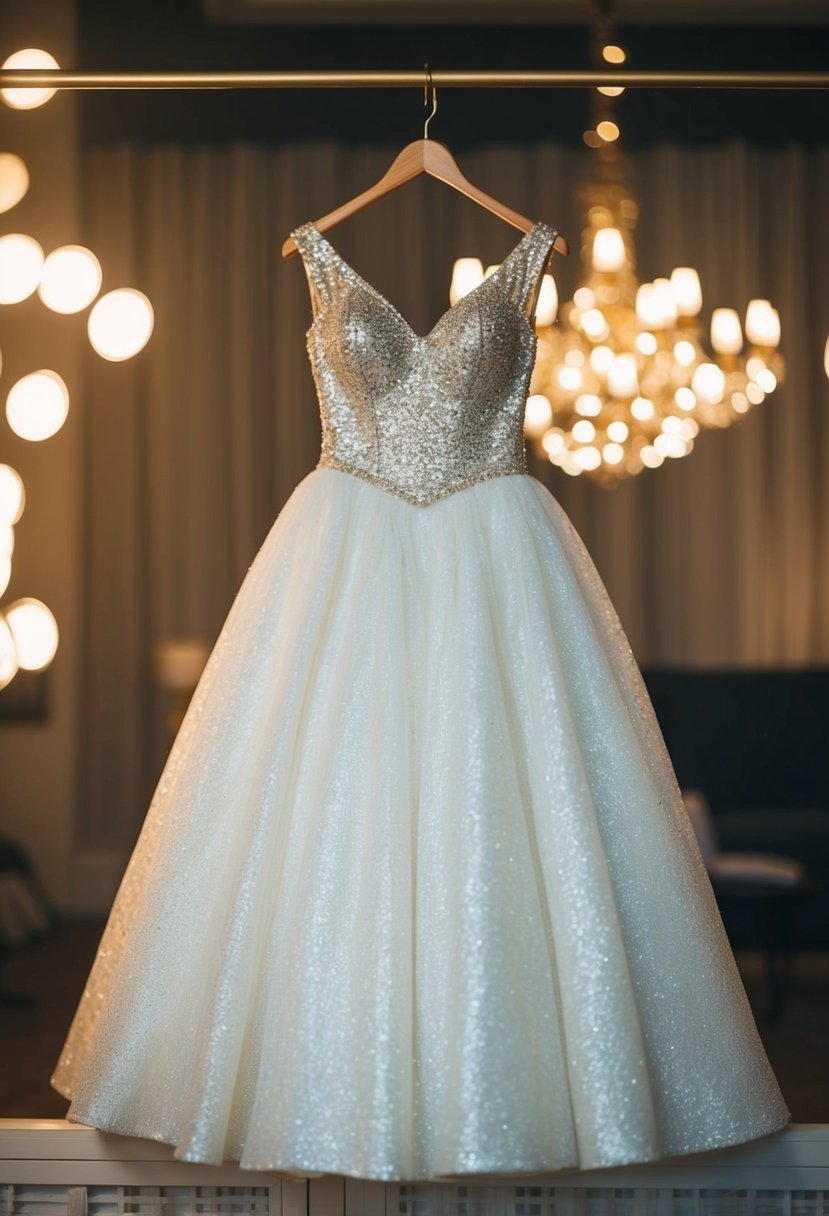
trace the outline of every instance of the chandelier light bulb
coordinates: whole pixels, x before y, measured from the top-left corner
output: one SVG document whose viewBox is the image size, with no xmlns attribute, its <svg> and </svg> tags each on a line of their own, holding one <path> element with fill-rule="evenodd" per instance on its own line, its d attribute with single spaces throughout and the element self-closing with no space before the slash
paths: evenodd
<svg viewBox="0 0 829 1216">
<path fill-rule="evenodd" d="M 450 303 L 453 307 L 458 301 L 481 284 L 484 279 L 484 269 L 481 260 L 475 257 L 464 257 L 456 260 L 453 267 L 450 289 Z"/>
<path fill-rule="evenodd" d="M 16 674 L 19 667 L 16 648 L 14 639 L 5 616 L 0 612 L 0 689 L 9 684 Z"/>
<path fill-rule="evenodd" d="M 21 477 L 12 467 L 6 464 L 0 464 L 0 523 L 11 525 L 16 524 L 22 515 L 25 504 L 25 491 Z"/>
<path fill-rule="evenodd" d="M 714 350 L 721 354 L 737 354 L 741 351 L 743 342 L 741 326 L 739 316 L 735 310 L 727 308 L 714 309 L 711 321 L 711 344 Z"/>
<path fill-rule="evenodd" d="M 624 448 L 618 443 L 613 442 L 604 444 L 601 455 L 606 464 L 617 465 L 624 459 Z"/>
<path fill-rule="evenodd" d="M 14 549 L 14 528 L 10 522 L 4 520 L 0 522 L 0 554 L 6 558 L 11 559 Z"/>
<path fill-rule="evenodd" d="M 701 363 L 695 370 L 692 380 L 691 388 L 697 399 L 711 405 L 716 404 L 722 400 L 725 386 L 725 377 L 721 369 L 713 363 Z"/>
<path fill-rule="evenodd" d="M 683 338 L 674 345 L 674 357 L 677 363 L 682 367 L 689 367 L 693 365 L 696 359 L 696 351 L 693 343 Z"/>
<path fill-rule="evenodd" d="M 10 427 L 19 437 L 34 442 L 41 441 L 51 437 L 61 428 L 68 414 L 69 396 L 67 386 L 58 374 L 47 368 L 24 376 L 13 385 L 8 394 L 6 404 L 6 414 Z"/>
<path fill-rule="evenodd" d="M 655 411 L 653 402 L 646 398 L 639 396 L 632 401 L 630 408 L 631 415 L 638 421 L 649 421 L 653 416 Z"/>
<path fill-rule="evenodd" d="M 595 470 L 601 463 L 601 455 L 597 447 L 591 446 L 576 450 L 573 454 L 574 462 L 578 468 L 587 471 Z"/>
<path fill-rule="evenodd" d="M 29 173 L 23 160 L 18 156 L 12 153 L 5 152 L 0 154 L 0 213 L 6 212 L 15 206 L 27 193 L 29 186 Z"/>
<path fill-rule="evenodd" d="M 35 239 L 25 234 L 13 233 L 0 238 L 0 304 L 14 304 L 28 298 L 36 289 L 40 280 L 44 258 L 42 247 Z"/>
<path fill-rule="evenodd" d="M 597 416 L 601 413 L 602 405 L 601 399 L 597 395 L 591 394 L 581 394 L 576 400 L 574 404 L 575 411 L 579 414 L 586 417 L 593 417 Z"/>
<path fill-rule="evenodd" d="M 592 259 L 594 268 L 598 271 L 605 272 L 614 272 L 619 270 L 625 265 L 626 253 L 622 234 L 617 228 L 608 227 L 597 230 L 593 239 Z"/>
<path fill-rule="evenodd" d="M 53 97 L 57 89 L 45 87 L 17 88 L 0 88 L 1 99 L 11 108 L 25 110 L 36 108 L 44 104 Z M 2 69 L 36 69 L 53 70 L 60 66 L 51 54 L 43 50 L 35 48 L 26 48 L 14 53 L 6 59 L 2 65 Z"/>
<path fill-rule="evenodd" d="M 547 397 L 542 394 L 533 394 L 528 397 L 525 408 L 524 428 L 526 433 L 532 437 L 541 437 L 549 427 L 552 420 L 552 408 Z"/>
<path fill-rule="evenodd" d="M 90 342 L 96 352 L 104 358 L 114 362 L 131 358 L 145 346 L 153 330 L 153 311 L 149 299 L 142 293 L 134 289 L 125 288 L 112 291 L 99 298 L 90 312 L 87 325 Z"/>
<path fill-rule="evenodd" d="M 101 266 L 94 254 L 82 246 L 62 246 L 52 252 L 45 258 L 38 290 L 41 300 L 53 311 L 63 314 L 72 314 L 80 311 L 89 305 L 99 292 L 102 280 Z"/>
<path fill-rule="evenodd" d="M 621 420 L 615 420 L 607 426 L 607 434 L 609 439 L 618 444 L 623 443 L 628 437 L 629 433 L 629 429 L 626 423 Z"/>
<path fill-rule="evenodd" d="M 780 325 L 779 316 L 768 300 L 754 299 L 749 302 L 746 313 L 745 330 L 748 340 L 754 345 L 776 348 L 780 340 Z"/>
<path fill-rule="evenodd" d="M 607 372 L 607 379 L 608 389 L 611 395 L 618 398 L 627 398 L 636 396 L 638 392 L 638 380 L 636 360 L 632 354 L 621 354 L 615 356 Z"/>
<path fill-rule="evenodd" d="M 670 285 L 678 316 L 695 316 L 700 312 L 702 305 L 702 292 L 698 273 L 693 267 L 677 267 L 671 272 Z"/>
<path fill-rule="evenodd" d="M 626 54 L 622 47 L 615 44 L 606 44 L 602 50 L 602 56 L 605 61 L 609 63 L 618 64 L 625 62 L 626 58 Z"/>
<path fill-rule="evenodd" d="M 606 375 L 615 357 L 613 351 L 607 346 L 601 345 L 594 348 L 591 352 L 589 358 L 590 365 L 592 369 L 597 375 L 602 376 Z"/>
<path fill-rule="evenodd" d="M 595 427 L 588 419 L 582 418 L 575 423 L 572 428 L 572 434 L 574 439 L 580 443 L 590 443 L 595 437 Z"/>
<path fill-rule="evenodd" d="M 41 601 L 30 596 L 16 601 L 6 609 L 5 616 L 14 641 L 19 666 L 25 670 L 41 670 L 51 662 L 56 652 L 59 638 L 57 623 L 50 609 Z"/>
<path fill-rule="evenodd" d="M 608 120 L 603 120 L 596 125 L 596 132 L 600 139 L 608 143 L 616 141 L 619 137 L 621 131 L 615 122 Z"/>
<path fill-rule="evenodd" d="M 535 324 L 540 327 L 548 327 L 554 324 L 558 312 L 559 300 L 555 278 L 549 274 L 543 274 L 535 315 Z"/>
<path fill-rule="evenodd" d="M 640 285 L 637 290 L 635 307 L 637 319 L 642 329 L 649 331 L 660 327 L 660 315 L 657 296 L 655 295 L 653 282 L 645 282 Z"/>
<path fill-rule="evenodd" d="M 564 435 L 560 428 L 552 428 L 544 433 L 541 440 L 542 446 L 547 453 L 551 458 L 557 455 L 563 451 L 565 446 Z"/>
<path fill-rule="evenodd" d="M 652 285 L 654 305 L 656 313 L 659 318 L 657 328 L 664 328 L 675 324 L 677 317 L 677 307 L 670 280 L 666 278 L 656 278 Z"/>
</svg>

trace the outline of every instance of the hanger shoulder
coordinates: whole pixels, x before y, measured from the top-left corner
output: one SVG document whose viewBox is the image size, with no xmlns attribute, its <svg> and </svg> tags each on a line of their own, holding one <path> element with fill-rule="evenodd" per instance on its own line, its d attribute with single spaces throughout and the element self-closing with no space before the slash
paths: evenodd
<svg viewBox="0 0 829 1216">
<path fill-rule="evenodd" d="M 447 145 L 431 139 L 421 139 L 404 146 L 381 179 L 365 191 L 314 222 L 315 226 L 320 232 L 324 232 L 350 217 L 380 198 L 424 173 L 444 182 L 475 202 L 520 230 L 527 232 L 534 226 L 534 222 L 472 184 L 464 175 Z M 288 237 L 282 247 L 282 256 L 288 258 L 298 251 L 292 237 Z M 555 238 L 554 249 L 564 254 L 569 254 L 569 244 L 559 233 Z"/>
</svg>

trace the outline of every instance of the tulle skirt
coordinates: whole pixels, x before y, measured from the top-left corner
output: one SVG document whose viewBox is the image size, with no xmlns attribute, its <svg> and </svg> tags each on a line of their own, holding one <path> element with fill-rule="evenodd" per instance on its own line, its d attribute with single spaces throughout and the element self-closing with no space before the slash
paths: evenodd
<svg viewBox="0 0 829 1216">
<path fill-rule="evenodd" d="M 275 522 L 237 594 L 165 766 L 52 1083 L 72 1101 L 68 1118 L 107 1130 L 170 1142 L 179 1158 L 258 1168 L 408 1180 L 608 1166 L 723 1146 L 772 1133 L 790 1117 L 762 1047 L 649 700 L 616 614 L 580 539 L 549 491 L 529 474 L 503 475 L 419 507 L 343 471 L 319 466 L 299 484 Z"/>
</svg>

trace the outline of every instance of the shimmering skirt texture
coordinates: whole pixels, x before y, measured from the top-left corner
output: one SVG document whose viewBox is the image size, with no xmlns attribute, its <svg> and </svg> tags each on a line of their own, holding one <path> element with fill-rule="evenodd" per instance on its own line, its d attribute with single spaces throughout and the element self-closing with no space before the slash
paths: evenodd
<svg viewBox="0 0 829 1216">
<path fill-rule="evenodd" d="M 421 508 L 335 467 L 317 467 L 295 488 L 245 577 L 204 671 L 155 793 L 52 1083 L 72 1101 L 68 1118 L 100 1128 L 170 1142 L 183 1160 L 407 1180 L 618 1165 L 734 1144 L 776 1131 L 790 1118 L 761 1044 L 649 700 L 617 616 L 578 536 L 550 492 L 528 473 L 491 478 Z"/>
</svg>

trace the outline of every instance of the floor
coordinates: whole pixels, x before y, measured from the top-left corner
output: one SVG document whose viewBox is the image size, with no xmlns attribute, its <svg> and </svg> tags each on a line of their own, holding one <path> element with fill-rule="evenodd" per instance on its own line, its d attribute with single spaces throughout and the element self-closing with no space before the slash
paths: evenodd
<svg viewBox="0 0 829 1216">
<path fill-rule="evenodd" d="M 58 1056 L 94 955 L 102 927 L 101 921 L 70 921 L 59 926 L 51 936 L 9 958 L 0 975 L 0 1117 L 47 1118 L 64 1117 L 67 1101 L 49 1087 L 49 1076 Z M 795 1122 L 829 1124 L 829 954 L 804 954 L 797 959 L 783 1014 L 772 1026 L 763 1021 L 765 998 L 762 956 L 740 952 L 738 960 L 769 1057 Z"/>
</svg>

